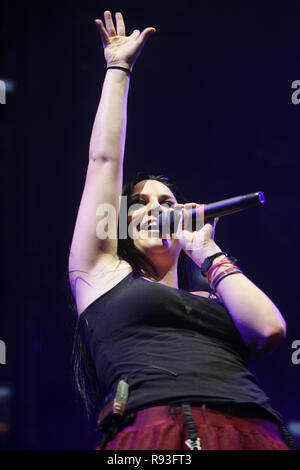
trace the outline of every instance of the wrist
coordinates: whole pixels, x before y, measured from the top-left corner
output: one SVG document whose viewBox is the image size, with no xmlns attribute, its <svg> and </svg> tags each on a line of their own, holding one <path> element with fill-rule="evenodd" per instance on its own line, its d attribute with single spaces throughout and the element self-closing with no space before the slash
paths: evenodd
<svg viewBox="0 0 300 470">
<path fill-rule="evenodd" d="M 201 251 L 200 255 L 199 253 L 199 258 L 200 266 L 201 266 L 206 258 L 215 254 L 222 251 L 218 245 L 212 240 L 208 241 L 210 242 L 207 242 Z M 212 263 L 219 261 L 225 257 L 226 256 L 222 255 L 221 256 L 212 261 Z"/>
<path fill-rule="evenodd" d="M 107 63 L 107 68 L 110 67 L 120 67 L 129 70 L 131 72 L 132 72 L 133 66 L 125 62 L 121 62 L 117 61 L 113 62 L 114 61 L 111 61 Z M 115 70 L 119 70 L 117 69 L 112 69 Z"/>
</svg>

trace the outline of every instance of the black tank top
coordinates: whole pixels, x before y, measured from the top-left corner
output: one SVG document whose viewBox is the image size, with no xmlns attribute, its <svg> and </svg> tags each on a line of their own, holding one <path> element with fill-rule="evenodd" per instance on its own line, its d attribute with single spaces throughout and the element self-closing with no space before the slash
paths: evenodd
<svg viewBox="0 0 300 470">
<path fill-rule="evenodd" d="M 147 281 L 132 271 L 119 283 L 88 306 L 81 315 L 79 322 L 84 338 L 94 362 L 100 386 L 105 396 L 110 397 L 115 393 L 118 383 L 122 379 L 126 379 L 129 384 L 129 395 L 126 411 L 134 411 L 148 407 L 187 401 L 194 403 L 250 403 L 263 408 L 281 423 L 281 415 L 272 408 L 269 399 L 259 386 L 255 376 L 247 369 L 247 362 L 251 352 L 243 340 L 230 315 L 222 303 L 212 299 L 202 297 L 155 282 Z"/>
</svg>

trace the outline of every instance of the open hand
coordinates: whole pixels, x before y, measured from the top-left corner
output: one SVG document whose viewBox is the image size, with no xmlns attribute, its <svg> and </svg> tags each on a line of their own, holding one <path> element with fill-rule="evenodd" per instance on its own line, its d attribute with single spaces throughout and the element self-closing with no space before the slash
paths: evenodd
<svg viewBox="0 0 300 470">
<path fill-rule="evenodd" d="M 95 22 L 101 37 L 104 49 L 105 58 L 108 66 L 120 66 L 130 68 L 131 71 L 136 60 L 150 35 L 156 31 L 154 27 L 147 27 L 141 32 L 137 29 L 134 30 L 130 36 L 126 36 L 124 20 L 122 15 L 119 11 L 115 14 L 116 22 L 116 30 L 115 28 L 110 11 L 104 11 L 105 27 L 101 19 L 96 19 Z"/>
</svg>

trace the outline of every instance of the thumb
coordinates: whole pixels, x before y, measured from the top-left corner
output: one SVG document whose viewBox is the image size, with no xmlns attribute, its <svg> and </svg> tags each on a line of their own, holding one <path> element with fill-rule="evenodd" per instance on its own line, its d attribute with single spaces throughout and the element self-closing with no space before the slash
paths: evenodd
<svg viewBox="0 0 300 470">
<path fill-rule="evenodd" d="M 136 39 L 138 38 L 140 34 L 140 30 L 139 29 L 135 29 L 131 34 L 129 37 L 131 37 L 135 39 Z"/>
<path fill-rule="evenodd" d="M 213 218 L 208 218 L 205 223 L 207 224 L 211 224 L 212 226 L 216 226 L 216 225 L 218 222 L 220 217 L 217 217 Z"/>
<path fill-rule="evenodd" d="M 215 229 L 217 224 L 219 220 L 219 217 L 218 217 L 211 219 L 207 220 L 207 225 L 208 223 L 211 227 L 211 232 L 212 230 L 211 235 L 212 239 L 214 239 L 215 233 Z"/>
<path fill-rule="evenodd" d="M 217 224 L 219 220 L 219 217 L 216 217 L 212 220 L 211 221 L 213 225 L 214 228 Z"/>
<path fill-rule="evenodd" d="M 156 29 L 152 27 L 148 27 L 143 30 L 139 37 L 139 41 L 141 45 L 144 45 L 147 40 L 149 36 L 155 32 L 156 32 Z"/>
</svg>

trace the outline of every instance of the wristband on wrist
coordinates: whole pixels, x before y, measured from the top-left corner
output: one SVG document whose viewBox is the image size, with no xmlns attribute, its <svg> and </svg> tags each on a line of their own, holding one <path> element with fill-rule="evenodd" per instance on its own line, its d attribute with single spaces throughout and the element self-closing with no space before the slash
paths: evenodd
<svg viewBox="0 0 300 470">
<path fill-rule="evenodd" d="M 237 259 L 233 257 L 229 256 L 225 253 L 219 252 L 214 255 L 205 259 L 201 267 L 201 273 L 207 275 L 207 280 L 212 290 L 209 295 L 209 298 L 217 297 L 216 289 L 218 285 L 224 278 L 233 274 L 239 273 L 243 273 L 241 269 L 236 266 Z M 226 258 L 217 263 L 213 265 L 212 264 L 213 259 L 222 255 L 226 256 Z M 219 272 L 217 272 L 220 267 L 227 268 Z M 206 268 L 204 263 L 206 263 L 208 267 L 202 271 L 202 268 Z"/>
<path fill-rule="evenodd" d="M 239 273 L 242 273 L 242 271 L 238 270 L 232 270 L 232 271 L 226 274 L 223 274 L 218 280 L 215 284 L 215 285 L 212 291 L 210 292 L 209 297 L 210 298 L 216 296 L 216 288 L 217 286 L 221 281 L 222 280 L 228 276 Z"/>
<path fill-rule="evenodd" d="M 202 275 L 206 277 L 207 273 L 209 269 L 212 265 L 213 260 L 218 257 L 222 255 L 223 255 L 229 260 L 235 262 L 233 263 L 237 262 L 237 259 L 233 258 L 234 257 L 229 256 L 224 252 L 218 252 L 213 255 L 209 256 L 206 258 L 205 259 L 201 266 L 201 271 Z"/>
<path fill-rule="evenodd" d="M 216 291 L 217 287 L 222 280 L 228 276 L 233 275 L 231 274 L 235 274 L 242 273 L 242 271 L 238 270 L 234 270 L 230 271 L 230 272 L 223 275 L 219 277 L 217 281 L 215 282 L 213 290 Z"/>
<path fill-rule="evenodd" d="M 208 284 L 211 284 L 211 281 L 216 273 L 219 267 L 236 267 L 236 266 L 233 262 L 228 259 L 225 259 L 211 266 L 207 272 L 207 280 Z"/>
<path fill-rule="evenodd" d="M 124 67 L 118 66 L 110 66 L 105 70 L 112 69 L 119 69 L 125 71 L 130 75 L 131 75 L 131 70 Z"/>
<path fill-rule="evenodd" d="M 213 280 L 211 286 L 213 290 L 215 290 L 220 281 L 225 277 L 230 274 L 235 273 L 242 273 L 242 271 L 238 268 L 233 266 L 226 269 L 226 270 L 218 274 Z"/>
</svg>

